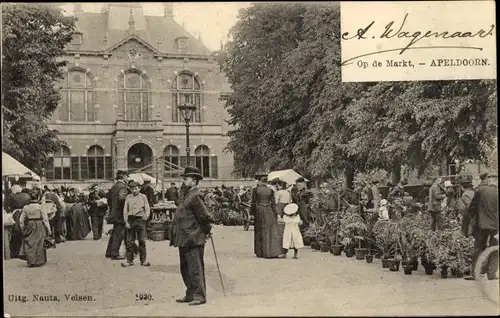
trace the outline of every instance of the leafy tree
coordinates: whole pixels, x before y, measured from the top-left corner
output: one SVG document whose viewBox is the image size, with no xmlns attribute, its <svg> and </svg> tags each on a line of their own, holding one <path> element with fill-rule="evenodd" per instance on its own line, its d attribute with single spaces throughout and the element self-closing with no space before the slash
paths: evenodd
<svg viewBox="0 0 500 318">
<path fill-rule="evenodd" d="M 432 165 L 439 165 L 458 159 L 484 159 L 496 128 L 496 81 L 455 81 L 342 83 L 340 75 L 340 7 L 335 4 L 265 4 L 259 3 L 241 11 L 240 20 L 231 31 L 232 39 L 217 57 L 222 70 L 228 75 L 233 91 L 226 105 L 235 129 L 230 133 L 231 139 L 227 149 L 234 153 L 237 174 L 249 175 L 264 165 L 274 170 L 292 167 L 307 177 L 329 177 L 343 173 L 346 178 L 346 186 L 351 187 L 355 172 L 365 172 L 380 168 L 394 172 L 394 182 L 398 182 L 402 163 L 421 172 Z"/>
<path fill-rule="evenodd" d="M 72 39 L 74 24 L 74 18 L 63 16 L 61 10 L 57 5 L 49 4 L 8 4 L 3 6 L 3 14 L 2 27 L 3 33 L 2 44 L 3 48 L 2 53 L 3 72 L 2 77 L 2 115 L 4 122 L 2 138 L 3 149 L 8 153 L 30 168 L 35 168 L 38 164 L 48 153 L 56 151 L 60 145 L 55 132 L 48 129 L 46 122 L 57 107 L 59 96 L 56 84 L 58 80 L 62 79 L 62 68 L 66 62 L 59 59 L 64 53 L 64 48 Z"/>
</svg>

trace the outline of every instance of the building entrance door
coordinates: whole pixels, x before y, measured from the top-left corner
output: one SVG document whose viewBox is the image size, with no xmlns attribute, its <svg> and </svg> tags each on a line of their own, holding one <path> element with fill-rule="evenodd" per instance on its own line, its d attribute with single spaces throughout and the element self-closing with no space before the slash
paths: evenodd
<svg viewBox="0 0 500 318">
<path fill-rule="evenodd" d="M 128 150 L 127 159 L 129 172 L 139 169 L 151 164 L 153 159 L 153 153 L 151 148 L 147 145 L 143 143 L 136 143 Z"/>
</svg>

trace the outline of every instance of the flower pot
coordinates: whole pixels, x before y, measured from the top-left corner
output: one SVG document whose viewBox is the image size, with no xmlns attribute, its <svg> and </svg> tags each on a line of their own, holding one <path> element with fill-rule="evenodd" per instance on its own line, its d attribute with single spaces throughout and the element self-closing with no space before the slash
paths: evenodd
<svg viewBox="0 0 500 318">
<path fill-rule="evenodd" d="M 372 263 L 373 261 L 374 255 L 366 255 L 365 257 L 366 263 Z"/>
<path fill-rule="evenodd" d="M 428 266 L 425 267 L 425 271 L 426 275 L 433 275 L 434 269 L 433 267 L 428 265 Z"/>
<path fill-rule="evenodd" d="M 418 269 L 419 262 L 417 257 L 412 257 L 410 260 L 410 265 L 412 265 L 412 270 L 415 271 Z"/>
<path fill-rule="evenodd" d="M 441 269 L 441 278 L 445 279 L 446 278 L 448 277 L 448 267 L 446 266 L 442 266 Z"/>
<path fill-rule="evenodd" d="M 344 249 L 344 254 L 345 252 L 346 257 L 350 258 L 354 256 L 355 252 L 355 250 L 353 249 Z"/>
<path fill-rule="evenodd" d="M 381 259 L 382 255 L 381 253 L 377 253 L 373 256 L 377 259 Z"/>
<path fill-rule="evenodd" d="M 403 265 L 404 274 L 407 275 L 411 275 L 413 270 L 413 266 L 409 265 Z"/>
<path fill-rule="evenodd" d="M 330 252 L 334 255 L 337 256 L 341 255 L 343 248 L 343 246 L 341 245 L 332 245 L 331 248 Z"/>
<path fill-rule="evenodd" d="M 358 260 L 363 260 L 367 254 L 368 253 L 368 249 L 366 248 L 355 248 L 355 253 L 357 261 Z"/>
<path fill-rule="evenodd" d="M 323 252 L 329 252 L 330 248 L 328 244 L 325 243 L 321 243 L 320 246 L 320 251 Z"/>
<path fill-rule="evenodd" d="M 311 244 L 311 238 L 309 237 L 303 237 L 303 240 L 304 246 L 310 246 Z"/>
<path fill-rule="evenodd" d="M 457 278 L 462 278 L 464 275 L 463 274 L 460 270 L 456 269 L 451 269 L 451 273 L 452 277 Z"/>
<path fill-rule="evenodd" d="M 315 250 L 319 250 L 320 248 L 319 244 L 315 242 L 312 242 L 310 246 L 311 248 L 311 249 Z"/>
<path fill-rule="evenodd" d="M 390 271 L 399 271 L 400 263 L 400 261 L 398 260 L 389 260 L 389 267 Z"/>
<path fill-rule="evenodd" d="M 389 259 L 382 258 L 382 267 L 385 268 L 389 268 Z"/>
</svg>

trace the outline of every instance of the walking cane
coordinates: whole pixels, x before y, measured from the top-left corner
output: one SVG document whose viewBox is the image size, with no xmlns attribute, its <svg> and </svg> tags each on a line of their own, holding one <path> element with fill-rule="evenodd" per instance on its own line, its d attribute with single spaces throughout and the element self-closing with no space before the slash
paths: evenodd
<svg viewBox="0 0 500 318">
<path fill-rule="evenodd" d="M 223 290 L 224 297 L 226 298 L 226 294 L 223 282 L 222 276 L 219 265 L 217 257 L 214 243 L 213 238 L 214 237 L 210 236 L 211 241 L 214 253 L 216 263 L 220 279 L 222 288 Z"/>
</svg>

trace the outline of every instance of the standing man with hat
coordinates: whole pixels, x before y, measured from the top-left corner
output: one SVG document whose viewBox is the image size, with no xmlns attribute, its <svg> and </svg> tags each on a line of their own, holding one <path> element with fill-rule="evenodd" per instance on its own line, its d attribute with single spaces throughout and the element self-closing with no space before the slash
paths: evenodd
<svg viewBox="0 0 500 318">
<path fill-rule="evenodd" d="M 488 184 L 480 186 L 476 191 L 469 208 L 469 214 L 471 219 L 476 219 L 477 223 L 473 229 L 474 243 L 474 251 L 472 257 L 472 275 L 464 279 L 471 280 L 476 279 L 475 274 L 475 264 L 480 254 L 489 246 L 493 246 L 498 245 L 498 241 L 497 236 L 499 232 L 498 213 L 498 175 L 488 175 Z M 493 254 L 489 259 L 487 269 L 487 276 L 489 280 L 498 279 L 496 272 L 498 268 L 498 254 Z M 464 224 L 463 229 L 467 228 Z"/>
<path fill-rule="evenodd" d="M 149 204 L 150 206 L 154 206 L 155 203 L 156 205 L 155 193 L 154 189 L 151 186 L 151 180 L 147 179 L 145 181 L 144 179 L 144 184 L 140 192 L 146 196 Z"/>
<path fill-rule="evenodd" d="M 123 267 L 128 267 L 133 266 L 134 255 L 136 250 L 135 245 L 135 238 L 137 238 L 139 245 L 138 249 L 140 256 L 140 261 L 142 266 L 150 266 L 150 262 L 146 262 L 146 222 L 150 215 L 150 207 L 147 196 L 144 194 L 140 193 L 139 184 L 133 180 L 129 185 L 132 194 L 127 195 L 124 205 L 123 216 L 123 220 L 125 224 L 126 233 L 125 237 L 126 243 L 126 254 L 127 262 L 122 264 Z"/>
<path fill-rule="evenodd" d="M 117 172 L 116 182 L 110 190 L 110 202 L 108 202 L 110 210 L 109 217 L 109 222 L 114 225 L 109 240 L 105 256 L 114 260 L 123 260 L 124 258 L 119 255 L 119 250 L 125 235 L 125 224 L 123 214 L 124 206 L 128 191 L 126 182 L 127 174 L 125 171 L 119 170 Z"/>
<path fill-rule="evenodd" d="M 186 167 L 183 174 L 181 175 L 186 192 L 179 203 L 175 212 L 173 222 L 170 245 L 179 248 L 180 267 L 181 273 L 186 289 L 185 296 L 176 301 L 180 303 L 189 303 L 189 305 L 200 305 L 206 303 L 206 286 L 204 262 L 204 249 L 206 241 L 210 236 L 211 232 L 211 220 L 206 207 L 202 194 L 198 188 L 198 184 L 203 178 L 198 169 L 194 167 Z"/>
</svg>

